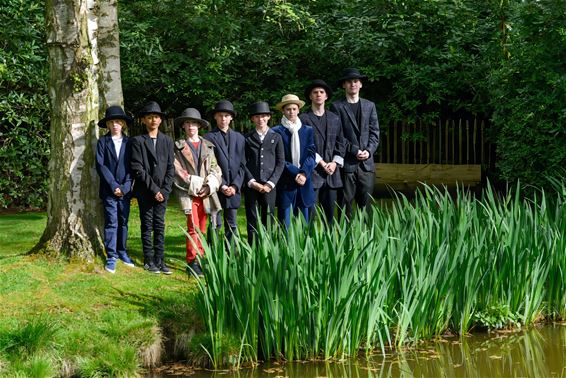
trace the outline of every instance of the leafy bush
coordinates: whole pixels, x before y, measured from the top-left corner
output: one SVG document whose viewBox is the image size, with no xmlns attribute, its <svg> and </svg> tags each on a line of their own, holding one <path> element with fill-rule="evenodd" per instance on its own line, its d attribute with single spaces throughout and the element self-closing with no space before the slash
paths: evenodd
<svg viewBox="0 0 566 378">
<path fill-rule="evenodd" d="M 47 75 L 46 50 L 44 35 L 43 2 L 36 0 L 27 1 L 19 0 L 7 0 L 0 5 L 0 61 L 0 191 L 0 208 L 12 207 L 35 208 L 45 207 L 47 194 L 49 142 L 48 101 L 46 82 Z"/>
</svg>

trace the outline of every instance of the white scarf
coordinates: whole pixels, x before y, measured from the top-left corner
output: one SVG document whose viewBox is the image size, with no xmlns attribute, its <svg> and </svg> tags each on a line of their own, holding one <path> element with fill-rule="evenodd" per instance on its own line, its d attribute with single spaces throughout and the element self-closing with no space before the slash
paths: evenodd
<svg viewBox="0 0 566 378">
<path fill-rule="evenodd" d="M 297 121 L 293 123 L 284 116 L 283 116 L 281 120 L 282 126 L 288 130 L 291 134 L 291 152 L 292 162 L 294 166 L 300 167 L 300 141 L 298 132 L 302 125 L 301 120 L 297 117 Z"/>
</svg>

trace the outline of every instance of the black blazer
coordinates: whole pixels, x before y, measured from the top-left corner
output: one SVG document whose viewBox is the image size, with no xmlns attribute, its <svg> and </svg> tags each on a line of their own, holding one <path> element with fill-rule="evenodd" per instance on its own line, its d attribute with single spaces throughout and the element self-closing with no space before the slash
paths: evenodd
<svg viewBox="0 0 566 378">
<path fill-rule="evenodd" d="M 246 135 L 245 154 L 246 160 L 245 169 L 246 185 L 252 178 L 262 184 L 269 181 L 276 185 L 280 178 L 285 166 L 284 146 L 280 135 L 269 129 L 262 143 L 255 129 Z"/>
<path fill-rule="evenodd" d="M 344 157 L 346 147 L 344 141 L 341 120 L 335 113 L 325 110 L 326 124 L 319 124 L 317 116 L 313 113 L 311 108 L 308 112 L 300 114 L 299 118 L 303 124 L 311 125 L 314 131 L 314 136 L 317 152 L 321 156 L 324 161 L 329 162 L 333 161 L 334 156 Z M 321 188 L 325 182 L 331 188 L 338 188 L 342 187 L 342 181 L 338 166 L 334 174 L 329 176 L 321 166 L 317 165 L 312 176 L 313 185 L 315 189 Z"/>
<path fill-rule="evenodd" d="M 96 168 L 100 178 L 99 194 L 100 198 L 113 197 L 115 188 L 119 187 L 124 195 L 127 197 L 131 196 L 132 179 L 130 168 L 130 159 L 131 151 L 129 138 L 124 134 L 120 151 L 118 156 L 116 155 L 115 148 L 110 132 L 100 138 L 97 143 L 96 160 Z"/>
<path fill-rule="evenodd" d="M 245 176 L 245 139 L 243 135 L 233 130 L 229 129 L 228 133 L 230 146 L 227 146 L 221 131 L 217 128 L 203 137 L 214 144 L 215 148 L 214 150 L 217 162 L 221 169 L 222 173 L 222 181 L 221 185 L 232 186 L 236 187 L 236 194 L 231 197 L 226 197 L 219 189 L 218 194 L 222 208 L 239 208 L 241 200 L 241 189 Z"/>
<path fill-rule="evenodd" d="M 172 184 L 174 176 L 174 155 L 173 142 L 171 138 L 163 133 L 159 132 L 157 136 L 157 140 L 155 148 L 151 139 L 148 134 L 141 135 L 131 138 L 132 149 L 131 164 L 131 168 L 135 181 L 133 193 L 139 199 L 154 198 L 155 194 L 159 192 L 167 199 L 172 189 Z"/>
<path fill-rule="evenodd" d="M 343 168 L 345 172 L 355 172 L 359 163 L 364 171 L 375 171 L 375 165 L 373 156 L 376 151 L 379 144 L 379 127 L 377 113 L 375 104 L 371 101 L 360 98 L 361 106 L 361 123 L 359 126 L 345 97 L 332 104 L 331 111 L 335 112 L 341 119 L 344 136 L 346 143 L 346 150 Z M 370 155 L 368 159 L 360 163 L 356 158 L 357 150 L 365 150 L 369 151 Z"/>
</svg>

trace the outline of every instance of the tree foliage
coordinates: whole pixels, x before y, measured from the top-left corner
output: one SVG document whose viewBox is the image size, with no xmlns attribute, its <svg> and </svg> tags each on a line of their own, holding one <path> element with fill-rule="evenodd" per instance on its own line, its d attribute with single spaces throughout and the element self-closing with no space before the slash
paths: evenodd
<svg viewBox="0 0 566 378">
<path fill-rule="evenodd" d="M 47 179 L 46 169 L 49 153 L 47 77 L 46 49 L 44 39 L 44 27 L 42 2 L 37 0 L 3 0 L 0 5 L 0 94 L 0 208 L 11 206 L 16 207 L 42 207 L 46 204 Z"/>
<path fill-rule="evenodd" d="M 322 78 L 336 87 L 343 67 L 356 67 L 369 76 L 362 95 L 376 102 L 381 122 L 423 120 L 427 122 L 442 118 L 480 117 L 491 120 L 498 147 L 499 171 L 502 178 L 510 180 L 520 179 L 528 183 L 544 183 L 543 177 L 563 163 L 564 113 L 561 106 L 565 97 L 563 68 L 565 11 L 561 1 L 535 0 L 292 0 L 119 0 L 122 79 L 126 110 L 135 111 L 147 100 L 156 99 L 173 117 L 189 105 L 206 112 L 218 100 L 227 98 L 233 101 L 239 113 L 245 113 L 246 105 L 263 99 L 274 105 L 284 93 L 293 92 L 302 96 L 304 85 L 313 78 Z M 3 159 L 0 205 L 41 206 L 45 197 L 45 175 L 41 170 L 48 154 L 47 137 L 46 55 L 40 1 L 3 0 L 0 16 L 4 27 L 0 30 L 1 130 L 0 154 Z"/>
</svg>

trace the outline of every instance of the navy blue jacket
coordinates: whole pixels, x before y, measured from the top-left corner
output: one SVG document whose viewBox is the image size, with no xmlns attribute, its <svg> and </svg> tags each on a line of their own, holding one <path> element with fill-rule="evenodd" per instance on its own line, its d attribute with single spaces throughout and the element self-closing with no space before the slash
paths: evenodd
<svg viewBox="0 0 566 378">
<path fill-rule="evenodd" d="M 213 143 L 215 147 L 214 151 L 217 162 L 222 172 L 222 181 L 221 185 L 232 186 L 236 188 L 235 196 L 227 197 L 219 190 L 218 195 L 222 208 L 239 208 L 241 200 L 241 188 L 243 184 L 245 176 L 245 138 L 238 132 L 229 129 L 228 134 L 230 146 L 226 145 L 222 132 L 217 128 L 204 136 L 204 138 Z"/>
<path fill-rule="evenodd" d="M 125 196 L 131 196 L 132 182 L 130 167 L 131 148 L 130 139 L 124 134 L 119 156 L 116 155 L 115 147 L 110 132 L 98 139 L 96 155 L 96 168 L 100 178 L 99 195 L 102 199 L 110 196 L 114 196 L 114 192 L 115 188 L 119 187 Z"/>
<path fill-rule="evenodd" d="M 300 197 L 300 202 L 303 206 L 308 207 L 312 206 L 315 201 L 313 185 L 311 177 L 315 167 L 316 147 L 314 140 L 314 133 L 312 127 L 306 125 L 302 125 L 298 132 L 301 146 L 299 160 L 300 168 L 292 164 L 291 145 L 291 134 L 286 128 L 281 125 L 277 125 L 271 129 L 280 135 L 283 142 L 285 157 L 285 168 L 277 186 L 277 195 L 279 204 L 285 206 L 289 204 L 294 198 L 295 190 Z M 300 173 L 304 173 L 307 179 L 305 185 L 299 186 L 295 181 L 295 177 Z"/>
</svg>

